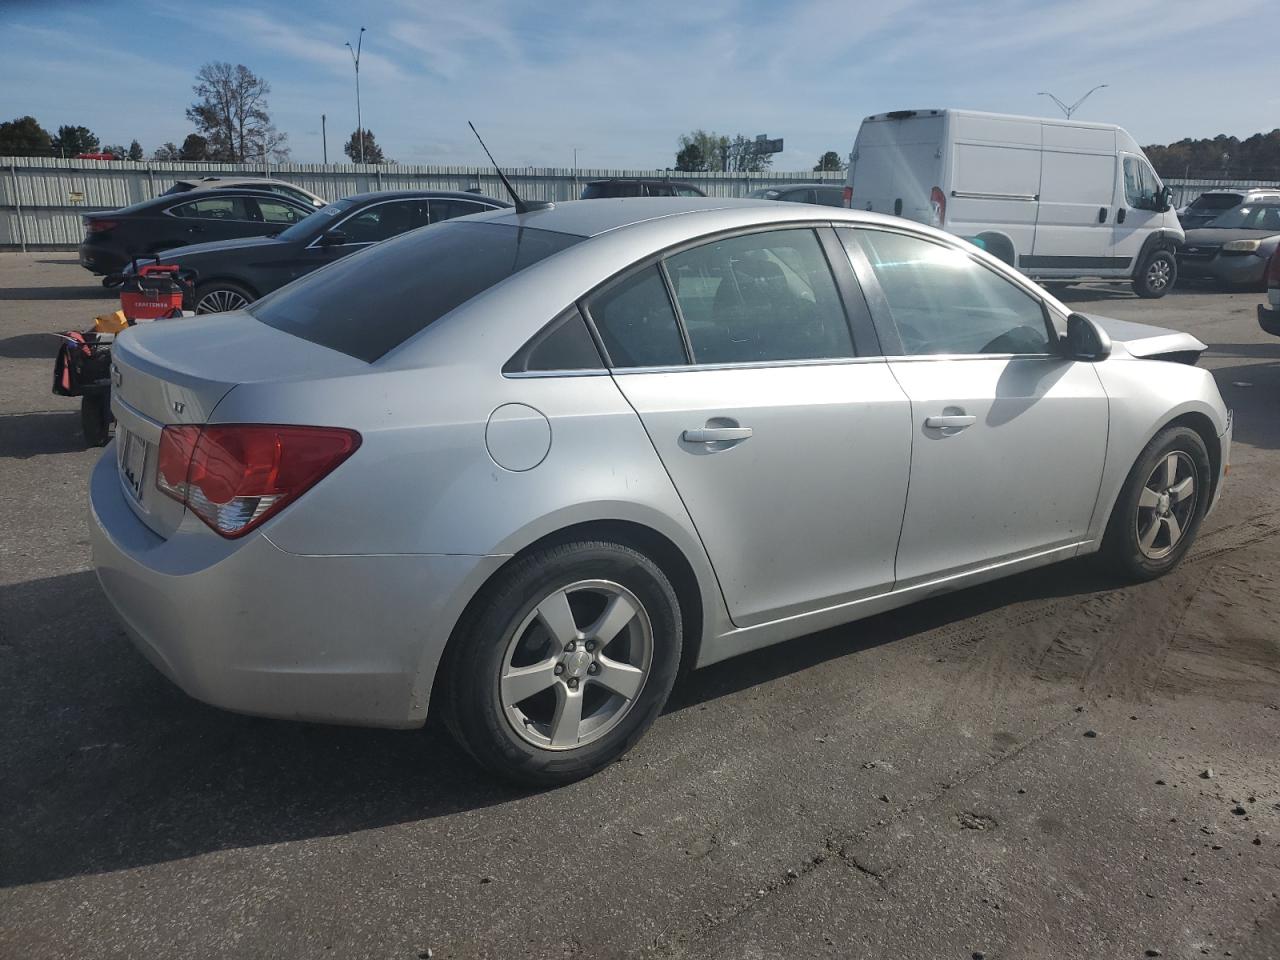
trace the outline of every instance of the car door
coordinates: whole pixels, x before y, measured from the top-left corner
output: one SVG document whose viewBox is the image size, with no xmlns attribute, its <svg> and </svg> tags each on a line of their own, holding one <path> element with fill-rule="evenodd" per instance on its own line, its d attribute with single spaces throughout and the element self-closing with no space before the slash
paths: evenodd
<svg viewBox="0 0 1280 960">
<path fill-rule="evenodd" d="M 182 203 L 168 209 L 168 214 L 181 219 L 180 231 L 186 236 L 184 242 L 188 244 L 209 242 L 244 237 L 265 235 L 280 227 L 266 225 L 258 216 L 256 205 L 250 197 L 219 191 L 207 196 Z"/>
<path fill-rule="evenodd" d="M 1102 473 L 1108 430 L 1108 402 L 1093 365 L 1065 359 L 1045 304 L 1029 289 L 962 249 L 906 232 L 862 228 L 837 230 L 866 279 L 885 352 L 893 354 L 887 364 L 911 401 L 913 435 L 909 489 L 895 571 L 899 589 L 998 562 L 1078 544 L 1086 539 Z"/>
<path fill-rule="evenodd" d="M 866 308 L 851 272 L 828 228 L 788 228 L 708 239 L 629 273 L 590 297 L 584 305 L 609 356 L 616 382 L 641 419 L 707 549 L 734 623 L 747 626 L 889 590 L 909 471 L 910 417 L 907 399 L 878 353 Z"/>
<path fill-rule="evenodd" d="M 1120 179 L 1117 190 L 1118 202 L 1112 236 L 1112 256 L 1123 258 L 1126 267 L 1132 270 L 1148 236 L 1165 224 L 1165 213 L 1156 210 L 1156 198 L 1162 186 L 1145 158 L 1122 153 Z"/>
</svg>

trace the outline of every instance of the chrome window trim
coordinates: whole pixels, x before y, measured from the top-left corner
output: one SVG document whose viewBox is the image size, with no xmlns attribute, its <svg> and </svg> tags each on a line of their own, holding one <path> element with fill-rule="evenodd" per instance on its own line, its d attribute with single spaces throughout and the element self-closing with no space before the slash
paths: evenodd
<svg viewBox="0 0 1280 960">
<path fill-rule="evenodd" d="M 317 248 L 320 238 L 329 231 L 338 228 L 350 219 L 376 207 L 390 203 L 401 202 L 407 202 L 415 200 L 428 202 L 428 215 L 430 216 L 430 203 L 433 199 L 440 200 L 449 200 L 455 202 L 469 203 L 479 208 L 476 212 L 483 212 L 497 208 L 476 200 L 446 197 L 434 197 L 427 195 L 418 197 L 394 197 L 368 204 L 353 212 L 348 212 L 346 216 L 332 224 L 303 249 L 312 249 Z M 336 247 L 351 247 L 371 245 L 380 241 L 359 241 L 350 243 L 328 245 Z M 434 221 L 430 221 L 422 226 L 432 225 Z"/>
<path fill-rule="evenodd" d="M 220 222 L 261 224 L 259 223 L 276 223 L 276 221 L 258 220 L 246 220 L 235 218 L 194 217 L 183 217 L 175 215 L 171 212 L 179 206 L 197 203 L 205 199 L 218 199 L 213 197 L 200 197 L 195 199 L 189 198 L 185 199 L 164 208 L 161 213 L 178 220 L 209 220 Z M 255 195 L 243 196 L 234 196 L 227 199 L 251 199 L 256 201 L 260 198 Z M 273 199 L 283 203 L 287 199 L 276 195 L 262 199 Z M 318 208 L 313 208 L 304 214 L 302 209 L 298 210 L 303 219 Z M 185 194 L 176 194 L 175 197 L 183 197 Z M 295 205 L 300 207 L 303 205 L 295 201 Z M 231 188 L 222 188 L 230 192 Z M 294 224 L 286 224 L 282 226 L 291 226 Z"/>
<path fill-rule="evenodd" d="M 1035 202 L 1039 199 L 1039 194 L 1015 194 L 952 190 L 950 195 L 954 198 L 1006 200 Z"/>
</svg>

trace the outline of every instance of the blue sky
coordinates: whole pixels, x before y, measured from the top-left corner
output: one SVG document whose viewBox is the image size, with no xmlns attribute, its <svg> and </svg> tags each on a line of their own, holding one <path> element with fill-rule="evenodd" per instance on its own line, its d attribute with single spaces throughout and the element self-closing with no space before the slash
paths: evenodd
<svg viewBox="0 0 1280 960">
<path fill-rule="evenodd" d="M 473 119 L 503 165 L 569 166 L 576 146 L 582 167 L 662 167 L 672 164 L 678 134 L 694 127 L 786 138 L 774 169 L 808 169 L 827 148 L 847 154 L 862 116 L 903 107 L 958 107 L 1050 116 L 1056 108 L 1036 92 L 1049 89 L 1069 102 L 1095 84 L 1107 82 L 1076 116 L 1122 124 L 1143 144 L 1226 133 L 1243 136 L 1280 126 L 1280 92 L 1273 53 L 1272 0 L 1243 0 L 1214 4 L 1196 0 L 1081 0 L 1065 3 L 1004 0 L 865 2 L 861 0 L 676 0 L 552 3 L 487 0 L 275 3 L 82 0 L 0 0 L 5 53 L 0 60 L 0 120 L 31 113 L 51 130 L 63 122 L 87 125 L 107 143 L 139 139 L 148 153 L 164 141 L 180 142 L 191 129 L 185 118 L 194 72 L 208 59 L 244 63 L 272 83 L 271 111 L 299 163 L 321 160 L 320 114 L 327 113 L 331 162 L 356 125 L 352 63 L 343 42 L 367 26 L 361 69 L 363 117 L 388 155 L 402 162 L 472 164 L 485 162 L 465 125 Z"/>
</svg>

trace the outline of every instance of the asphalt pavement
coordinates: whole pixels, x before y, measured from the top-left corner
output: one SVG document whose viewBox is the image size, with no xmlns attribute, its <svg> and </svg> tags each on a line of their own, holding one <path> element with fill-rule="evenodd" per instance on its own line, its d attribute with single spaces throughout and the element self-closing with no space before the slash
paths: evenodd
<svg viewBox="0 0 1280 960">
<path fill-rule="evenodd" d="M 1117 588 L 1083 561 L 1048 568 L 763 650 L 692 674 L 654 727 L 625 760 L 587 781 L 554 791 L 519 790 L 493 781 L 468 764 L 440 730 L 376 731 L 261 720 L 228 714 L 188 699 L 138 656 L 114 622 L 90 568 L 85 499 L 88 472 L 100 453 L 81 444 L 77 401 L 50 395 L 55 330 L 84 327 L 116 303 L 66 252 L 0 257 L 0 957 L 473 958 L 1104 958 L 1280 957 L 1280 341 L 1259 332 L 1253 314 L 1260 295 L 1178 290 L 1161 301 L 1140 301 L 1122 287 L 1075 287 L 1061 296 L 1078 309 L 1188 330 L 1212 346 L 1205 358 L 1235 414 L 1235 445 L 1226 497 L 1181 568 L 1154 584 Z"/>
</svg>

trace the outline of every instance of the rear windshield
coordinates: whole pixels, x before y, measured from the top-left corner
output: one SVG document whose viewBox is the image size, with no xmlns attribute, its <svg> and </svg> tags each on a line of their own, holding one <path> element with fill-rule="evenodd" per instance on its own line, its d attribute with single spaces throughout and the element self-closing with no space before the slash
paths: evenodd
<svg viewBox="0 0 1280 960">
<path fill-rule="evenodd" d="M 1228 210 L 1240 204 L 1244 198 L 1242 194 L 1204 194 L 1191 203 L 1189 209 L 1195 211 Z"/>
<path fill-rule="evenodd" d="M 504 224 L 447 222 L 391 238 L 308 275 L 257 301 L 249 310 L 260 322 L 302 338 L 372 363 L 461 304 L 512 275 L 582 240 L 577 236 Z"/>
<path fill-rule="evenodd" d="M 619 181 L 621 182 L 598 182 L 588 183 L 584 189 L 581 199 L 632 197 L 641 195 L 641 188 L 638 182 Z"/>
</svg>

